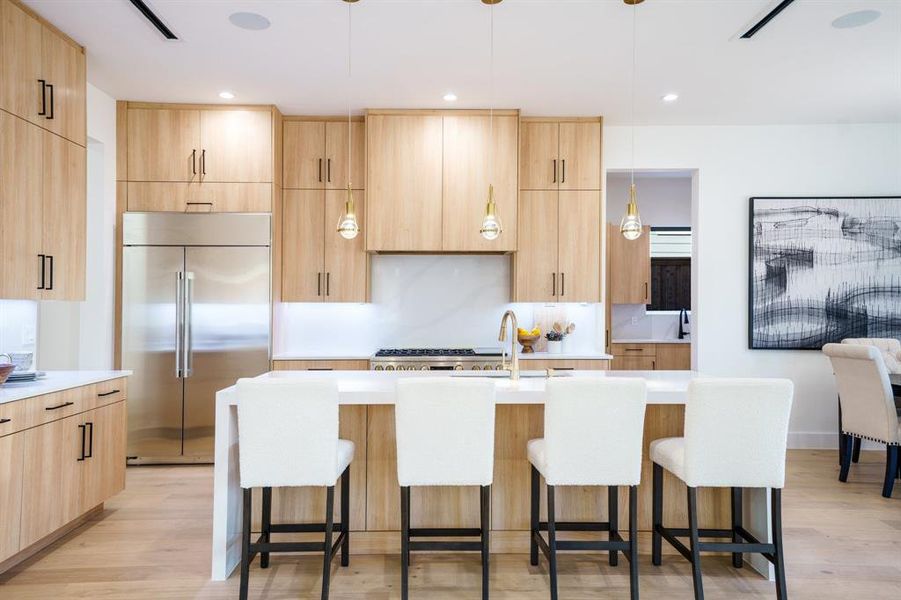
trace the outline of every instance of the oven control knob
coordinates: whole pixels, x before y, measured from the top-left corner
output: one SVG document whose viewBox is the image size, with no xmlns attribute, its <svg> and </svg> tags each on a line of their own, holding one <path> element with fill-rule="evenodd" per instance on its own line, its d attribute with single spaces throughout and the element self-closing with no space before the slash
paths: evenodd
<svg viewBox="0 0 901 600">
<path fill-rule="evenodd" d="M 461 364 L 457 364 L 454 366 L 454 370 L 459 370 L 457 371 L 463 370 L 463 366 Z"/>
<path fill-rule="evenodd" d="M 385 368 L 386 371 L 394 371 L 395 369 L 396 368 L 392 365 L 387 365 Z"/>
<path fill-rule="evenodd" d="M 376 365 L 374 368 L 374 370 L 378 371 L 382 371 L 384 367 L 381 365 Z"/>
<path fill-rule="evenodd" d="M 428 371 L 429 369 L 428 365 L 422 365 L 419 370 Z"/>
<path fill-rule="evenodd" d="M 503 370 L 503 366 L 502 364 L 498 364 L 495 366 L 495 370 Z"/>
<path fill-rule="evenodd" d="M 406 368 L 406 370 L 410 371 L 415 370 L 415 366 L 413 365 L 408 365 Z"/>
<path fill-rule="evenodd" d="M 478 365 L 473 365 L 472 370 L 477 370 L 475 371 L 481 370 L 481 367 Z"/>
</svg>

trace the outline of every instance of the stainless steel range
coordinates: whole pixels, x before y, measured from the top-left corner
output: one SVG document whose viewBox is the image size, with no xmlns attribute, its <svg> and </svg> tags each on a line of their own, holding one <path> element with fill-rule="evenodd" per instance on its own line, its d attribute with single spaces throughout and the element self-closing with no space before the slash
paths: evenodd
<svg viewBox="0 0 901 600">
<path fill-rule="evenodd" d="M 383 349 L 378 351 L 370 362 L 371 370 L 380 371 L 399 371 L 408 370 L 437 371 L 470 370 L 502 370 L 502 350 L 498 348 L 468 348 L 466 349 Z"/>
</svg>

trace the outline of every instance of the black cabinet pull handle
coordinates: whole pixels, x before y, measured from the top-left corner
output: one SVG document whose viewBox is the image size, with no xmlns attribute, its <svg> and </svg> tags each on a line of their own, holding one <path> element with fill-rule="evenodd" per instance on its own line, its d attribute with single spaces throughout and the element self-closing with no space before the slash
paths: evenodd
<svg viewBox="0 0 901 600">
<path fill-rule="evenodd" d="M 197 174 L 196 155 L 196 149 L 192 149 L 192 174 L 195 175 Z"/>
<path fill-rule="evenodd" d="M 86 454 L 85 453 L 85 458 L 93 458 L 93 429 L 94 425 L 93 422 L 87 422 L 86 425 L 90 427 L 90 432 L 88 438 L 88 450 Z"/>
<path fill-rule="evenodd" d="M 645 293 L 644 291 L 645 299 L 648 300 L 649 300 L 648 295 L 649 297 L 648 284 L 646 281 L 644 285 L 645 287 Z"/>
<path fill-rule="evenodd" d="M 565 273 L 561 273 L 561 293 L 560 295 L 561 297 L 565 295 Z"/>
<path fill-rule="evenodd" d="M 327 160 L 327 182 L 331 182 L 331 174 L 330 176 L 331 170 L 331 160 L 329 157 Z"/>
<path fill-rule="evenodd" d="M 644 349 L 638 348 L 626 348 L 625 351 L 642 352 L 643 350 Z"/>
<path fill-rule="evenodd" d="M 46 118 L 50 120 L 54 119 L 54 86 L 51 84 L 47 84 L 46 86 L 49 91 L 50 102 L 49 114 Z"/>
<path fill-rule="evenodd" d="M 561 159 L 562 170 L 562 174 L 561 183 L 565 183 L 566 178 L 565 163 L 565 159 Z"/>
<path fill-rule="evenodd" d="M 322 367 L 324 368 L 312 368 L 306 369 L 309 371 L 332 371 L 335 369 L 331 368 L 326 368 Z"/>
<path fill-rule="evenodd" d="M 326 272 L 326 296 L 330 296 L 330 272 Z"/>
<path fill-rule="evenodd" d="M 554 371 L 570 371 L 574 370 L 574 367 L 552 367 L 551 369 Z"/>
<path fill-rule="evenodd" d="M 11 419 L 7 418 L 2 418 L 4 419 L 0 419 L 0 424 L 3 424 L 11 422 Z"/>
<path fill-rule="evenodd" d="M 100 393 L 97 394 L 98 397 L 104 397 L 116 394 L 120 392 L 120 390 L 119 389 L 115 389 L 108 392 Z"/>
<path fill-rule="evenodd" d="M 46 80 L 42 79 L 37 80 L 41 86 L 41 109 L 38 115 L 41 116 L 46 116 L 47 112 L 46 93 Z"/>
<path fill-rule="evenodd" d="M 80 457 L 76 460 L 79 462 L 84 461 L 86 457 L 85 453 L 86 443 L 86 425 L 82 424 L 79 424 L 78 427 L 81 431 L 81 448 Z"/>
<path fill-rule="evenodd" d="M 202 176 L 207 174 L 206 169 L 206 163 L 205 158 L 206 150 L 202 148 L 201 159 L 201 172 Z"/>
<path fill-rule="evenodd" d="M 322 273 L 317 273 L 317 296 L 321 296 L 322 281 Z"/>
<path fill-rule="evenodd" d="M 557 161 L 555 158 L 553 161 L 553 178 L 552 183 L 557 183 Z"/>
<path fill-rule="evenodd" d="M 213 206 L 213 202 L 198 202 L 190 201 L 185 203 L 187 204 L 185 205 L 204 205 Z"/>
<path fill-rule="evenodd" d="M 71 401 L 54 406 L 50 407 L 45 407 L 46 412 L 47 411 L 51 411 L 56 410 L 73 405 L 75 403 Z"/>
<path fill-rule="evenodd" d="M 53 290 L 54 282 L 54 257 L 51 255 L 46 255 L 49 263 L 49 284 L 46 288 L 46 290 Z"/>
<path fill-rule="evenodd" d="M 318 181 L 322 183 L 322 160 L 321 157 L 318 161 Z"/>
<path fill-rule="evenodd" d="M 552 274 L 552 296 L 556 296 L 556 272 L 555 272 L 553 273 Z"/>
<path fill-rule="evenodd" d="M 40 285 L 36 288 L 39 290 L 45 289 L 45 282 L 46 260 L 46 255 L 42 254 L 38 255 L 40 262 Z"/>
</svg>

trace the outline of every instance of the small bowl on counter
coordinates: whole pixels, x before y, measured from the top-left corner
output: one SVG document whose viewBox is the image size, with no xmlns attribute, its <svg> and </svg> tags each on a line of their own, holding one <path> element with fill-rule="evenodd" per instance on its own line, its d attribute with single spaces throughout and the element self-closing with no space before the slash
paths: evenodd
<svg viewBox="0 0 901 600">
<path fill-rule="evenodd" d="M 15 370 L 16 366 L 11 363 L 0 363 L 0 385 L 6 382 L 7 379 L 14 370 Z"/>
<path fill-rule="evenodd" d="M 522 353 L 525 354 L 530 353 L 534 353 L 533 345 L 541 338 L 541 334 L 518 334 L 517 339 L 518 343 L 522 346 Z"/>
</svg>

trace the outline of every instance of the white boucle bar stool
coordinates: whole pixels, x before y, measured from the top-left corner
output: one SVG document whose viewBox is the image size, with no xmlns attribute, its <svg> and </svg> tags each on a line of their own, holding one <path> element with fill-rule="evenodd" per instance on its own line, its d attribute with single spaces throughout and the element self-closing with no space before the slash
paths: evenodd
<svg viewBox="0 0 901 600">
<path fill-rule="evenodd" d="M 652 563 L 660 566 L 663 537 L 691 563 L 696 600 L 703 600 L 700 551 L 731 552 L 735 568 L 743 567 L 743 552 L 760 553 L 775 566 L 777 599 L 787 600 L 782 538 L 781 490 L 784 486 L 788 426 L 793 394 L 793 382 L 785 379 L 724 379 L 695 379 L 689 383 L 685 417 L 684 437 L 659 439 L 650 444 L 650 453 L 653 464 Z M 742 526 L 742 488 L 771 488 L 772 543 L 762 543 Z M 698 529 L 697 487 L 730 487 L 732 499 L 732 529 Z M 687 484 L 689 526 L 686 530 L 663 526 L 663 468 Z M 731 538 L 731 542 L 702 542 L 699 538 Z M 689 537 L 688 548 L 677 537 Z"/>
<path fill-rule="evenodd" d="M 551 600 L 557 600 L 557 550 L 591 550 L 608 551 L 610 566 L 618 563 L 618 552 L 622 551 L 630 563 L 631 599 L 638 600 L 637 488 L 641 475 L 643 433 L 647 391 L 645 380 L 636 378 L 570 379 L 548 379 L 544 421 L 544 438 L 529 441 L 527 448 L 531 469 L 531 516 L 530 559 L 532 565 L 537 565 L 539 546 L 549 562 Z M 608 486 L 608 522 L 555 522 L 555 487 L 562 486 Z M 618 488 L 621 484 L 629 486 L 629 540 L 623 539 L 618 530 Z M 557 531 L 608 531 L 608 541 L 557 541 Z M 547 483 L 547 522 L 541 522 L 539 517 L 540 485 L 539 473 Z M 541 536 L 540 531 L 547 531 L 548 541 Z"/>
<path fill-rule="evenodd" d="M 258 552 L 261 556 L 260 568 L 268 568 L 270 552 L 324 552 L 322 599 L 328 599 L 331 562 L 340 547 L 342 567 L 349 565 L 349 466 L 354 456 L 354 443 L 338 438 L 339 418 L 337 384 L 333 381 L 285 379 L 272 380 L 241 379 L 236 384 L 238 421 L 240 478 L 243 491 L 243 516 L 240 600 L 247 600 L 250 564 Z M 326 486 L 326 508 L 325 523 L 271 524 L 271 493 L 273 487 L 297 487 L 302 486 Z M 254 487 L 263 488 L 262 507 L 262 533 L 256 542 L 251 542 L 251 492 Z M 271 542 L 272 533 L 324 532 L 324 542 Z M 334 486 L 341 476 L 341 523 L 333 523 L 334 501 Z M 332 544 L 333 529 L 341 533 Z"/>
<path fill-rule="evenodd" d="M 482 565 L 482 599 L 489 598 L 489 564 L 490 492 L 493 479 L 495 416 L 495 382 L 485 379 L 444 377 L 440 378 L 404 379 L 398 381 L 395 407 L 398 480 L 401 488 L 401 529 L 402 599 L 407 600 L 410 551 L 481 551 Z M 410 528 L 410 490 L 411 486 L 480 486 L 480 528 Z M 480 541 L 441 542 L 437 541 L 410 541 L 415 537 L 481 537 Z"/>
</svg>

